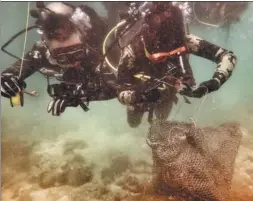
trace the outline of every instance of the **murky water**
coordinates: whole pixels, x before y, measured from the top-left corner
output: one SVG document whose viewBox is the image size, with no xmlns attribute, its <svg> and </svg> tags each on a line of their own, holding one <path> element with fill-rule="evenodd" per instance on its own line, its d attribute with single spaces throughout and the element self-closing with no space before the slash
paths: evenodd
<svg viewBox="0 0 253 201">
<path fill-rule="evenodd" d="M 116 100 L 91 103 L 89 112 L 85 113 L 79 108 L 68 108 L 61 117 L 54 117 L 45 110 L 51 98 L 47 95 L 46 88 L 46 80 L 41 74 L 35 74 L 27 80 L 27 89 L 39 91 L 39 97 L 32 97 L 25 95 L 24 107 L 11 107 L 9 101 L 2 97 L 1 102 L 2 136 L 7 136 L 21 137 L 25 139 L 39 139 L 39 141 L 52 140 L 55 142 L 71 139 L 82 140 L 89 144 L 89 149 L 81 152 L 89 158 L 104 167 L 109 162 L 108 155 L 115 149 L 117 153 L 121 152 L 129 156 L 134 160 L 146 158 L 150 161 L 149 150 L 146 146 L 144 137 L 147 131 L 148 125 L 145 120 L 138 129 L 132 129 L 127 125 L 125 108 Z M 253 109 L 252 103 L 253 95 L 253 25 L 253 7 L 251 3 L 249 7 L 242 15 L 240 23 L 233 24 L 229 29 L 221 29 L 199 26 L 191 27 L 191 32 L 202 38 L 233 51 L 237 56 L 238 60 L 237 67 L 231 79 L 217 92 L 210 95 L 204 100 L 199 100 L 191 99 L 192 105 L 185 104 L 182 99 L 174 109 L 171 118 L 185 121 L 192 117 L 200 124 L 215 125 L 232 120 L 237 120 L 248 130 L 252 131 Z M 1 2 L 0 7 L 0 44 L 2 45 L 12 35 L 25 27 L 27 11 L 27 3 Z M 215 64 L 197 57 L 191 55 L 191 63 L 198 83 L 211 77 L 215 69 Z M 15 54 L 21 56 L 23 50 L 24 34 L 11 44 L 8 49 Z M 1 69 L 7 68 L 15 60 L 2 52 L 0 53 Z M 27 51 L 38 38 L 38 36 L 33 30 L 28 36 L 26 47 Z M 106 12 L 98 2 L 95 6 L 102 16 L 106 16 Z M 51 145 L 45 145 L 46 149 L 52 149 Z M 29 24 L 34 22 L 30 17 Z M 15 160 L 14 156 L 9 160 Z M 9 147 L 2 144 L 2 147 Z M 34 7 L 33 2 L 30 6 Z M 48 200 L 46 199 L 36 199 L 39 200 Z"/>
</svg>

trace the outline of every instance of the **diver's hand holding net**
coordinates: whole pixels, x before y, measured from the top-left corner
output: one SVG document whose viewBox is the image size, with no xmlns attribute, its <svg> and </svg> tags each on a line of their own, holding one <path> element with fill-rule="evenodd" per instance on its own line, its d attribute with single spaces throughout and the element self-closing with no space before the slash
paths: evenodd
<svg viewBox="0 0 253 201">
<path fill-rule="evenodd" d="M 148 145 L 152 148 L 153 162 L 153 182 L 154 188 L 157 193 L 180 196 L 184 195 L 189 201 L 189 198 L 197 198 L 201 200 L 216 201 L 225 201 L 229 200 L 229 193 L 233 174 L 234 164 L 241 141 L 242 135 L 238 125 L 231 123 L 224 124 L 218 127 L 214 128 L 207 127 L 201 128 L 196 127 L 193 123 L 183 123 L 174 121 L 168 122 L 154 122 L 150 129 L 147 138 Z"/>
</svg>

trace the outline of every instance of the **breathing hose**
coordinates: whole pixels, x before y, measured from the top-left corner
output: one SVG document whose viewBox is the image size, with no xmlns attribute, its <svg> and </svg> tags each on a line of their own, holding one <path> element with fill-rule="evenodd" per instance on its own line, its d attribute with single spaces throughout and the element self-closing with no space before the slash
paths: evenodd
<svg viewBox="0 0 253 201">
<path fill-rule="evenodd" d="M 124 20 L 123 21 L 119 23 L 114 27 L 113 27 L 109 33 L 107 34 L 103 43 L 103 47 L 102 52 L 104 56 L 105 54 L 105 60 L 109 67 L 115 72 L 117 72 L 117 68 L 111 64 L 111 63 L 106 55 L 106 47 L 107 41 L 108 39 L 115 30 L 124 25 L 126 25 L 124 24 L 128 21 Z"/>
</svg>

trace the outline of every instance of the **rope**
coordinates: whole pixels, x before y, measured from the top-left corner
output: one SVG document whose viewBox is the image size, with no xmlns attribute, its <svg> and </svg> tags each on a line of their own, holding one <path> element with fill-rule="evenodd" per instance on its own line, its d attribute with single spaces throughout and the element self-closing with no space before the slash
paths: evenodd
<svg viewBox="0 0 253 201">
<path fill-rule="evenodd" d="M 19 78 L 21 78 L 23 66 L 24 59 L 26 46 L 27 41 L 27 37 L 29 22 L 29 16 L 30 6 L 30 2 L 28 2 L 27 11 L 26 25 L 25 38 L 23 48 L 23 52 L 21 61 L 21 65 L 19 74 Z"/>
<path fill-rule="evenodd" d="M 197 116 L 198 116 L 205 101 L 207 96 L 207 94 L 205 94 L 204 97 L 203 97 L 200 105 L 195 113 L 190 119 L 195 125 L 196 128 L 197 126 L 197 122 L 196 124 L 197 120 Z"/>
<path fill-rule="evenodd" d="M 103 54 L 105 58 L 106 63 L 108 64 L 111 69 L 115 72 L 117 72 L 117 68 L 116 68 L 112 65 L 108 59 L 106 53 L 107 55 L 108 49 L 106 52 L 106 43 L 111 34 L 118 28 L 126 23 L 126 22 L 124 19 L 123 21 L 119 23 L 112 29 L 111 30 L 106 36 L 104 42 L 103 41 L 103 46 L 102 48 Z"/>
</svg>

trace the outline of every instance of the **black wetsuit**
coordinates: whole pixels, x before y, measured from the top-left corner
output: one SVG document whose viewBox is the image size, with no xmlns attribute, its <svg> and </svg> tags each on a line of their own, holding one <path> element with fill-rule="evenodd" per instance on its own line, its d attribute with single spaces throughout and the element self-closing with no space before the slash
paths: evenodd
<svg viewBox="0 0 253 201">
<path fill-rule="evenodd" d="M 136 102 L 136 100 L 132 100 L 132 94 L 136 94 L 136 86 L 140 86 L 143 85 L 143 81 L 135 77 L 136 74 L 143 72 L 148 75 L 157 78 L 162 78 L 171 68 L 176 67 L 173 76 L 178 78 L 183 75 L 190 78 L 191 84 L 194 85 L 194 81 L 188 58 L 189 54 L 193 54 L 210 60 L 218 64 L 214 77 L 218 79 L 221 85 L 229 78 L 235 66 L 236 59 L 235 55 L 231 52 L 192 35 L 186 35 L 183 28 L 183 18 L 179 8 L 172 6 L 168 10 L 169 16 L 175 16 L 173 17 L 169 17 L 161 24 L 160 28 L 153 28 L 144 29 L 144 31 L 135 37 L 132 43 L 123 49 L 118 69 L 118 80 L 122 86 L 127 84 L 127 89 L 118 92 L 118 97 L 121 103 L 127 105 L 128 122 L 131 127 L 136 127 L 141 123 L 142 117 L 145 111 L 145 107 L 146 103 L 140 102 Z M 173 87 L 168 87 L 162 94 L 159 101 L 156 101 L 155 106 L 155 110 L 156 116 L 160 119 L 167 119 L 173 104 L 176 100 L 176 94 L 177 90 Z M 147 35 L 146 40 L 146 45 L 147 49 L 150 53 L 165 52 L 171 51 L 182 46 L 186 47 L 187 51 L 183 56 L 184 69 L 181 66 L 179 57 L 177 55 L 169 57 L 164 61 L 160 63 L 155 63 L 151 61 L 145 56 L 144 45 L 141 41 L 141 36 L 144 36 Z M 166 14 L 160 14 L 160 20 L 165 16 Z M 185 74 L 182 74 L 182 69 L 185 70 Z M 159 95 L 155 93 L 154 96 Z"/>
<path fill-rule="evenodd" d="M 87 6 L 80 6 L 81 10 L 87 14 L 91 18 L 92 29 L 87 32 L 87 41 L 88 46 L 84 46 L 83 52 L 86 52 L 83 56 L 79 61 L 78 67 L 67 68 L 66 66 L 60 64 L 52 55 L 46 43 L 43 39 L 35 44 L 29 52 L 27 52 L 24 58 L 20 80 L 24 80 L 36 72 L 39 72 L 46 76 L 55 78 L 61 82 L 67 84 L 72 83 L 81 84 L 77 82 L 83 81 L 85 86 L 86 95 L 88 94 L 89 101 L 106 100 L 112 99 L 116 97 L 116 92 L 110 87 L 106 84 L 106 81 L 115 81 L 115 76 L 105 67 L 99 69 L 97 68 L 102 60 L 101 48 L 104 38 L 107 32 L 107 29 L 105 24 L 92 9 Z M 18 60 L 8 68 L 2 72 L 2 82 L 8 81 L 8 77 L 11 78 L 11 77 L 18 76 L 20 72 L 21 60 Z M 71 50 L 75 51 L 75 46 L 71 47 L 71 46 L 64 49 L 72 48 Z M 1 88 L 2 95 L 7 93 L 3 93 L 4 88 Z"/>
</svg>

